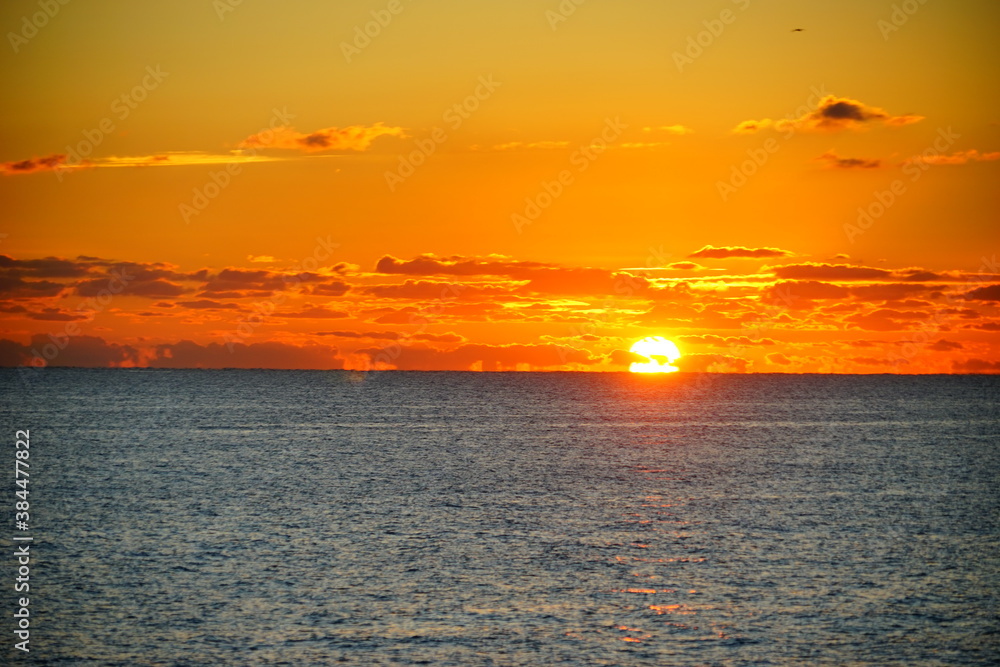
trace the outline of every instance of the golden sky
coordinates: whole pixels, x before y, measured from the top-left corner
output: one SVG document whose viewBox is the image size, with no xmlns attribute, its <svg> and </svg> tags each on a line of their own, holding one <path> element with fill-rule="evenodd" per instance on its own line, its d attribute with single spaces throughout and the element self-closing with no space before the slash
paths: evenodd
<svg viewBox="0 0 1000 667">
<path fill-rule="evenodd" d="M 635 358 L 626 351 L 640 337 L 662 335 L 678 344 L 681 370 L 744 372 L 1000 372 L 1000 187 L 1000 94 L 998 87 L 1000 4 L 985 0 L 830 1 L 470 0 L 177 0 L 170 2 L 15 0 L 0 7 L 5 94 L 0 161 L 0 365 L 45 365 L 624 371 Z"/>
</svg>

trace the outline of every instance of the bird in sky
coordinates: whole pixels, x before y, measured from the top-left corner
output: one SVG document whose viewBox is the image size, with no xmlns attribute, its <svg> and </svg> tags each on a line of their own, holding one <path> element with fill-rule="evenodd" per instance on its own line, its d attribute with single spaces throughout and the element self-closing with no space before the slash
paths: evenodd
<svg viewBox="0 0 1000 667">
<path fill-rule="evenodd" d="M 804 29 L 802 28 L 794 28 L 796 29 L 792 29 L 791 32 L 797 32 L 804 31 Z"/>
</svg>

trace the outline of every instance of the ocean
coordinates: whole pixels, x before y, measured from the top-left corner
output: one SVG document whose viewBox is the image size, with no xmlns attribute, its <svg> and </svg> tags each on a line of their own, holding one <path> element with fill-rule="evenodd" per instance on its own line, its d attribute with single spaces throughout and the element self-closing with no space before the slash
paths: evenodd
<svg viewBox="0 0 1000 667">
<path fill-rule="evenodd" d="M 13 552 L 12 536 L 31 536 L 30 655 L 15 650 L 14 556 L 2 558 L 3 663 L 80 665 L 975 665 L 996 664 L 1000 648 L 1000 377 L 396 372 L 371 373 L 231 370 L 50 369 L 29 374 L 0 370 L 0 416 L 7 438 L 5 552 Z M 30 429 L 30 530 L 14 529 L 14 432 Z"/>
</svg>

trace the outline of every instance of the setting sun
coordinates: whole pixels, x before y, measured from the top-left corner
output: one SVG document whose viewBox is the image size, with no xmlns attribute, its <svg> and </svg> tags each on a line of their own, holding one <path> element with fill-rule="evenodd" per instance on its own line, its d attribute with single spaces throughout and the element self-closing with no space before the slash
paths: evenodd
<svg viewBox="0 0 1000 667">
<path fill-rule="evenodd" d="M 675 372 L 679 370 L 673 363 L 681 357 L 680 353 L 676 345 L 671 341 L 659 336 L 651 336 L 638 341 L 630 347 L 630 352 L 645 357 L 648 362 L 635 362 L 630 365 L 630 372 L 637 373 L 666 373 Z"/>
</svg>

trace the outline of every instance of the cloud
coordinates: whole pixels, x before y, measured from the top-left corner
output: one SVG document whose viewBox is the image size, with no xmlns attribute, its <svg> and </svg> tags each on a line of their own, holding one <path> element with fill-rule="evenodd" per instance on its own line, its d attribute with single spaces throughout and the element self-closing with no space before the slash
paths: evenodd
<svg viewBox="0 0 1000 667">
<path fill-rule="evenodd" d="M 294 287 L 300 283 L 325 285 L 328 278 L 319 274 L 306 272 L 295 274 L 284 274 L 261 269 L 226 268 L 216 274 L 207 276 L 198 296 L 214 298 L 234 298 L 270 296 L 277 292 Z M 343 293 L 341 286 L 345 284 L 336 280 L 328 285 L 330 290 L 336 297 Z"/>
<path fill-rule="evenodd" d="M 664 132 L 673 135 L 686 135 L 694 133 L 694 130 L 686 126 L 679 124 L 674 125 L 654 127 L 644 127 L 642 132 L 656 132 L 654 131 Z"/>
<path fill-rule="evenodd" d="M 333 281 L 309 287 L 304 291 L 308 294 L 319 296 L 327 296 L 338 297 L 342 296 L 350 290 L 351 286 L 343 281 Z"/>
<path fill-rule="evenodd" d="M 519 149 L 559 149 L 568 147 L 571 143 L 567 141 L 543 141 L 529 142 L 514 141 L 495 145 L 491 148 L 497 151 L 501 151 Z"/>
<path fill-rule="evenodd" d="M 846 360 L 860 365 L 875 366 L 894 365 L 901 362 L 895 359 L 868 357 L 851 357 Z M 903 363 L 909 363 L 904 361 Z"/>
<path fill-rule="evenodd" d="M 774 340 L 769 338 L 751 338 L 746 336 L 726 337 L 710 334 L 704 334 L 702 335 L 688 335 L 677 337 L 678 341 L 689 344 L 705 344 L 717 347 L 749 346 L 753 345 L 768 346 L 776 344 Z"/>
<path fill-rule="evenodd" d="M 902 163 L 904 164 L 919 163 L 935 165 L 961 165 L 973 161 L 980 162 L 1000 160 L 1000 151 L 985 153 L 981 153 L 975 149 L 956 152 L 950 155 L 923 155 L 911 157 Z"/>
<path fill-rule="evenodd" d="M 331 370 L 343 368 L 343 361 L 337 357 L 337 349 L 314 344 L 296 345 L 278 342 L 265 342 L 249 344 L 236 343 L 231 346 L 224 343 L 211 343 L 203 345 L 187 340 L 176 343 L 156 345 L 154 349 L 155 356 L 145 364 L 153 368 L 209 368 L 213 369 L 230 368 L 305 369 Z"/>
<path fill-rule="evenodd" d="M 260 155 L 253 155 L 237 152 L 216 154 L 199 151 L 172 151 L 164 153 L 134 156 L 109 156 L 89 158 L 76 163 L 69 163 L 66 155 L 54 155 L 15 162 L 0 163 L 0 171 L 9 175 L 34 173 L 42 171 L 53 171 L 66 172 L 87 169 L 102 168 L 153 167 L 225 164 L 239 164 L 255 162 L 270 162 L 283 160 L 284 158 Z"/>
<path fill-rule="evenodd" d="M 77 321 L 90 319 L 90 315 L 79 312 L 73 312 L 54 307 L 43 308 L 39 311 L 27 311 L 26 316 L 30 319 L 42 321 Z"/>
<path fill-rule="evenodd" d="M 972 358 L 961 361 L 952 361 L 952 368 L 953 372 L 958 373 L 989 374 L 1000 373 L 1000 361 L 991 361 L 975 358 Z"/>
<path fill-rule="evenodd" d="M 443 334 L 422 333 L 409 336 L 410 340 L 444 343 L 458 343 L 467 340 L 462 336 L 451 332 Z"/>
<path fill-rule="evenodd" d="M 403 284 L 381 285 L 375 285 L 364 288 L 364 292 L 380 298 L 428 300 L 446 300 L 488 297 L 494 297 L 513 294 L 511 287 L 483 284 L 470 284 L 407 279 Z"/>
<path fill-rule="evenodd" d="M 159 298 L 177 296 L 185 292 L 183 286 L 158 278 L 147 280 L 135 280 L 127 282 L 121 281 L 116 284 L 116 291 L 110 292 L 109 287 L 109 278 L 96 278 L 81 282 L 76 285 L 77 295 L 91 297 L 100 296 L 105 290 L 113 294 L 124 296 L 140 296 L 148 298 Z"/>
<path fill-rule="evenodd" d="M 216 301 L 205 299 L 190 301 L 179 301 L 176 305 L 192 309 L 218 310 L 227 309 L 237 309 L 240 307 L 236 304 L 230 303 L 223 303 Z"/>
<path fill-rule="evenodd" d="M 964 346 L 958 342 L 942 339 L 932 344 L 928 344 L 927 348 L 935 351 L 946 352 L 959 349 L 964 349 Z"/>
<path fill-rule="evenodd" d="M 19 260 L 6 255 L 0 255 L 0 272 L 6 275 L 15 275 L 19 277 L 60 278 L 78 277 L 87 274 L 93 267 L 99 265 L 91 260 L 83 260 L 77 261 L 54 257 L 48 257 L 39 259 Z"/>
<path fill-rule="evenodd" d="M 687 257 L 692 258 L 772 258 L 793 256 L 792 252 L 775 248 L 750 248 L 739 246 L 730 246 L 716 247 L 707 245 Z"/>
<path fill-rule="evenodd" d="M 367 357 L 375 367 L 390 367 L 400 370 L 477 370 L 490 371 L 513 370 L 547 370 L 568 367 L 584 367 L 598 363 L 600 359 L 581 349 L 551 344 L 516 344 L 502 345 L 468 344 L 449 350 L 440 350 L 428 347 L 405 347 L 400 350 L 364 349 L 357 352 Z"/>
<path fill-rule="evenodd" d="M 707 268 L 694 262 L 684 261 L 676 262 L 669 264 L 663 268 L 678 270 L 702 270 Z"/>
<path fill-rule="evenodd" d="M 808 301 L 816 299 L 822 300 L 831 299 L 845 299 L 850 295 L 850 291 L 842 286 L 820 281 L 781 281 L 770 287 L 765 293 L 765 298 L 770 301 L 779 301 L 795 307 L 797 301 Z"/>
<path fill-rule="evenodd" d="M 27 281 L 15 276 L 5 275 L 0 274 L 0 297 L 7 298 L 27 298 L 56 296 L 65 288 L 63 284 L 45 280 L 39 281 Z"/>
<path fill-rule="evenodd" d="M 612 364 L 618 366 L 629 366 L 633 363 L 647 363 L 650 361 L 647 357 L 625 350 L 619 349 L 615 349 L 606 356 L 607 360 Z"/>
<path fill-rule="evenodd" d="M 652 283 L 645 278 L 623 271 L 582 267 L 565 267 L 552 264 L 512 260 L 506 256 L 494 255 L 486 257 L 438 257 L 428 254 L 406 261 L 387 255 L 378 260 L 376 267 L 377 273 L 428 276 L 438 275 L 507 277 L 516 280 L 527 280 L 528 283 L 518 288 L 519 292 L 526 294 L 593 295 L 636 293 L 651 289 Z M 451 296 L 441 298 L 457 298 L 463 289 L 475 289 L 458 283 L 454 285 Z"/>
<path fill-rule="evenodd" d="M 398 340 L 400 337 L 399 333 L 386 331 L 384 332 L 366 332 L 344 331 L 323 331 L 312 334 L 318 336 L 328 336 L 353 339 L 391 340 Z"/>
<path fill-rule="evenodd" d="M 886 283 L 882 284 L 854 285 L 850 287 L 851 295 L 862 301 L 893 301 L 905 298 L 909 295 L 928 292 L 937 288 L 932 286 L 916 283 Z"/>
<path fill-rule="evenodd" d="M 838 265 L 823 263 L 803 263 L 780 266 L 764 267 L 763 271 L 769 271 L 781 279 L 808 280 L 823 280 L 846 281 L 892 279 L 893 275 L 891 271 L 883 269 L 845 265 Z"/>
<path fill-rule="evenodd" d="M 1000 331 L 1000 322 L 994 322 L 985 322 L 974 324 L 967 325 L 963 328 L 980 330 L 989 331 Z"/>
<path fill-rule="evenodd" d="M 439 257 L 432 254 L 423 254 L 411 260 L 401 260 L 389 255 L 383 256 L 376 264 L 375 271 L 379 273 L 424 276 L 440 275 L 481 276 L 504 276 L 518 278 L 526 277 L 531 271 L 539 269 L 556 268 L 555 264 L 514 260 L 503 255 L 492 255 L 485 257 L 465 257 L 461 256 Z"/>
<path fill-rule="evenodd" d="M 673 363 L 681 372 L 731 372 L 746 373 L 750 362 L 744 358 L 720 354 L 686 354 Z"/>
<path fill-rule="evenodd" d="M 771 128 L 780 131 L 821 132 L 833 132 L 858 129 L 871 124 L 879 124 L 895 127 L 911 124 L 924 120 L 923 116 L 911 115 L 892 116 L 883 109 L 872 107 L 853 99 L 828 95 L 821 99 L 816 109 L 799 118 L 774 120 L 768 119 L 743 121 L 734 128 L 733 133 L 745 134 Z"/>
<path fill-rule="evenodd" d="M 995 284 L 977 288 L 963 294 L 961 298 L 967 300 L 990 301 L 1000 301 L 1000 284 Z"/>
<path fill-rule="evenodd" d="M 336 311 L 325 307 L 314 306 L 295 312 L 283 312 L 275 313 L 275 317 L 286 318 L 317 319 L 336 319 L 349 317 L 348 313 L 340 311 Z"/>
<path fill-rule="evenodd" d="M 252 149 L 269 148 L 295 150 L 306 152 L 335 151 L 366 151 L 375 139 L 381 136 L 394 136 L 402 138 L 406 136 L 403 127 L 386 126 L 381 122 L 369 126 L 358 125 L 341 128 L 334 127 L 324 128 L 308 133 L 297 132 L 294 128 L 284 126 L 251 135 L 237 145 L 242 149 Z"/>
<path fill-rule="evenodd" d="M 766 360 L 770 363 L 778 365 L 789 365 L 793 363 L 786 355 L 779 353 L 771 353 L 766 355 Z"/>
<path fill-rule="evenodd" d="M 54 154 L 45 157 L 28 159 L 19 161 L 6 162 L 0 163 L 0 172 L 8 175 L 12 175 L 33 173 L 41 171 L 54 171 L 64 166 L 67 159 L 67 154 Z"/>
<path fill-rule="evenodd" d="M 825 161 L 829 167 L 839 169 L 874 169 L 881 167 L 881 161 L 877 159 L 851 158 L 844 158 L 837 155 L 831 150 L 816 158 L 816 160 Z"/>
<path fill-rule="evenodd" d="M 920 312 L 907 312 L 890 309 L 879 309 L 867 314 L 855 314 L 844 319 L 845 323 L 853 324 L 862 329 L 870 331 L 898 331 L 910 328 L 909 320 L 927 320 L 927 314 Z"/>
<path fill-rule="evenodd" d="M 130 345 L 106 342 L 103 338 L 88 335 L 64 336 L 55 341 L 51 336 L 44 334 L 35 334 L 27 345 L 22 345 L 14 341 L 6 340 L 0 341 L 0 366 L 18 366 L 22 365 L 36 367 L 46 366 L 59 367 L 126 367 L 139 365 L 141 358 L 139 350 Z"/>
</svg>

